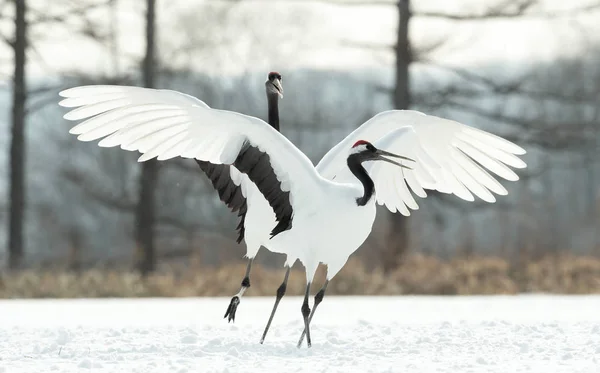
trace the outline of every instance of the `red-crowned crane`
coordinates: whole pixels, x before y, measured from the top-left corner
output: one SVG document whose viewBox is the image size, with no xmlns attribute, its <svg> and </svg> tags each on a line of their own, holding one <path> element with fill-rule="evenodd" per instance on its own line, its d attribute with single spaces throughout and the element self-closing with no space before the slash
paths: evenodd
<svg viewBox="0 0 600 373">
<path fill-rule="evenodd" d="M 240 173 L 234 165 L 218 164 L 196 159 L 198 165 L 211 181 L 212 185 L 218 192 L 220 198 L 233 212 L 237 211 L 240 219 L 237 229 L 239 233 L 237 243 L 245 239 L 247 249 L 246 254 L 248 261 L 245 275 L 241 283 L 241 290 L 233 296 L 224 316 L 229 321 L 235 321 L 236 312 L 242 296 L 250 286 L 250 273 L 253 260 L 261 246 L 268 246 L 270 236 L 267 231 L 255 229 L 256 225 L 250 225 L 247 230 L 246 223 L 246 216 L 248 212 L 248 198 L 259 199 L 263 201 L 250 202 L 250 204 L 263 204 L 268 217 L 270 208 L 263 196 L 252 183 L 248 181 L 247 176 Z M 278 100 L 283 97 L 282 75 L 277 72 L 270 72 L 265 83 L 265 89 L 268 106 L 268 124 L 279 132 L 279 119 Z M 278 294 L 285 294 L 285 282 L 278 290 Z M 240 180 L 244 179 L 244 189 Z"/>
<path fill-rule="evenodd" d="M 474 201 L 473 193 L 488 203 L 496 201 L 493 193 L 506 196 L 507 190 L 486 171 L 483 167 L 508 180 L 518 180 L 518 176 L 508 167 L 523 168 L 527 165 L 515 155 L 525 154 L 525 150 L 509 141 L 483 131 L 449 120 L 426 115 L 415 111 L 385 111 L 367 121 L 328 152 L 315 168 L 305 155 L 276 130 L 260 119 L 229 111 L 213 109 L 197 98 L 174 91 L 122 86 L 82 86 L 60 92 L 65 99 L 60 104 L 66 107 L 79 107 L 64 115 L 69 121 L 90 118 L 70 130 L 81 141 L 101 139 L 99 146 L 120 146 L 125 150 L 142 152 L 139 162 L 152 159 L 164 160 L 179 156 L 219 164 L 233 165 L 241 174 L 230 173 L 247 193 L 246 240 L 249 246 L 249 227 L 255 225 L 256 232 L 269 232 L 269 250 L 286 254 L 288 267 L 299 259 L 305 267 L 307 286 L 301 309 L 308 346 L 311 342 L 309 323 L 324 295 L 328 283 L 344 265 L 349 257 L 367 238 L 374 222 L 376 202 L 405 215 L 418 207 L 410 191 L 421 197 L 426 197 L 425 189 L 454 194 L 465 200 Z M 311 283 L 319 263 L 327 264 L 327 277 L 322 289 L 316 294 L 312 313 L 308 303 Z M 264 198 L 249 198 L 254 187 Z M 265 219 L 250 219 L 253 210 L 256 215 Z M 250 201 L 258 201 L 255 209 Z"/>
</svg>

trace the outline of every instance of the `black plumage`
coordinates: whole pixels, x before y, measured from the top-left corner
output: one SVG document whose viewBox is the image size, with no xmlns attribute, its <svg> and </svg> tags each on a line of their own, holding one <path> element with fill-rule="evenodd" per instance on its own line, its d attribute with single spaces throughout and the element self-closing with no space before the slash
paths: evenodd
<svg viewBox="0 0 600 373">
<path fill-rule="evenodd" d="M 241 172 L 247 174 L 249 178 L 257 187 L 267 200 L 274 211 L 276 216 L 277 224 L 271 232 L 271 238 L 284 231 L 290 229 L 292 225 L 293 211 L 290 200 L 289 191 L 283 191 L 281 188 L 281 181 L 278 180 L 270 163 L 270 158 L 268 154 L 251 145 L 249 142 L 245 142 L 241 148 L 239 153 L 233 165 Z"/>
<path fill-rule="evenodd" d="M 231 178 L 230 173 L 230 165 L 222 164 L 214 164 L 206 161 L 196 160 L 201 169 L 209 178 L 213 186 L 217 191 L 221 200 L 234 212 L 239 211 L 237 216 L 241 217 L 240 222 L 237 227 L 239 234 L 236 241 L 239 243 L 243 240 L 245 232 L 244 222 L 247 210 L 247 200 L 242 193 L 241 186 L 236 185 Z"/>
<path fill-rule="evenodd" d="M 291 206 L 289 202 L 289 196 L 285 198 L 274 174 L 267 154 L 256 149 L 242 155 L 242 151 L 249 150 L 242 147 L 238 159 L 244 167 L 245 171 L 238 168 L 241 172 L 248 174 L 253 182 L 259 186 L 259 190 L 264 194 L 269 203 L 274 208 L 279 223 L 271 233 L 272 237 L 277 234 L 291 227 Z M 230 168 L 235 165 L 215 164 L 205 161 L 195 160 L 201 169 L 209 178 L 213 186 L 217 190 L 220 200 L 226 203 L 233 213 L 239 210 L 238 215 L 241 219 L 236 229 L 239 233 L 237 243 L 241 242 L 245 236 L 245 220 L 247 209 L 247 202 L 241 191 L 241 187 L 235 184 L 231 178 Z M 282 75 L 275 72 L 271 72 L 266 83 L 266 88 L 268 107 L 268 122 L 274 129 L 279 130 L 278 92 L 280 93 Z M 275 80 L 279 80 L 279 85 L 274 84 Z"/>
</svg>

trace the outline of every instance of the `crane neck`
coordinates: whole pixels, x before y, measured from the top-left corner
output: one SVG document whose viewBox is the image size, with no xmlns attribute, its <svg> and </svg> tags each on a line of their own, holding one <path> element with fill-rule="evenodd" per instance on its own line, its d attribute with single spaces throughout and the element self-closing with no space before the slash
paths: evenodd
<svg viewBox="0 0 600 373">
<path fill-rule="evenodd" d="M 278 102 L 279 99 L 277 94 L 271 94 L 267 93 L 268 107 L 268 122 L 275 130 L 280 131 L 279 121 L 279 117 Z"/>
<path fill-rule="evenodd" d="M 360 154 L 351 154 L 347 160 L 347 164 L 350 170 L 355 177 L 362 183 L 364 191 L 363 196 L 356 199 L 357 206 L 365 206 L 369 201 L 372 197 L 375 191 L 374 185 L 373 181 L 366 171 L 362 164 Z"/>
</svg>

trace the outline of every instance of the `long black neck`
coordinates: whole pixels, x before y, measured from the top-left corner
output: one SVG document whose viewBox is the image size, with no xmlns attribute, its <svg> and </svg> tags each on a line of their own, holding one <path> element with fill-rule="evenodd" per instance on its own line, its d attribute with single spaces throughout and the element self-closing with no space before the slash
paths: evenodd
<svg viewBox="0 0 600 373">
<path fill-rule="evenodd" d="M 267 93 L 268 107 L 268 122 L 272 127 L 278 131 L 280 131 L 279 124 L 278 98 L 277 94 Z"/>
<path fill-rule="evenodd" d="M 349 168 L 353 175 L 357 177 L 362 184 L 364 189 L 364 193 L 363 196 L 356 199 L 358 206 L 365 206 L 369 201 L 373 195 L 375 190 L 373 181 L 367 173 L 365 169 L 362 165 L 362 161 L 359 154 L 351 154 L 347 160 L 347 164 Z"/>
</svg>

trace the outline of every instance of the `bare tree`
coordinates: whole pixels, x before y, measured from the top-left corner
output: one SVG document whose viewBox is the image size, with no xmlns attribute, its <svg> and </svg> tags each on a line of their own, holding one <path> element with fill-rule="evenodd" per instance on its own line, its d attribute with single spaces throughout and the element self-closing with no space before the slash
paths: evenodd
<svg viewBox="0 0 600 373">
<path fill-rule="evenodd" d="M 135 235 L 137 246 L 137 266 L 139 271 L 144 275 L 146 275 L 154 270 L 156 265 L 155 232 L 154 232 L 156 220 L 155 214 L 155 197 L 157 186 L 159 167 L 157 160 L 154 159 L 143 163 L 139 181 L 139 197 L 136 212 L 136 230 Z M 154 88 L 155 70 L 155 10 L 156 0 L 147 0 L 146 25 L 146 52 L 143 63 L 143 83 L 146 88 Z"/>
<path fill-rule="evenodd" d="M 409 24 L 411 16 L 410 4 L 410 0 L 400 0 L 398 3 L 398 14 L 397 41 L 395 47 L 395 73 L 394 96 L 394 109 L 408 109 L 411 104 L 409 67 L 412 61 L 412 58 L 409 35 Z M 396 268 L 404 256 L 409 246 L 408 219 L 400 214 L 394 213 L 389 213 L 390 226 L 388 243 L 385 250 L 385 259 L 383 262 L 384 271 L 389 271 Z"/>
<path fill-rule="evenodd" d="M 419 101 L 432 103 L 431 97 L 436 97 L 435 104 L 430 106 L 450 106 L 494 120 L 512 124 L 519 124 L 520 131 L 526 130 L 529 134 L 528 138 L 543 146 L 547 146 L 552 142 L 552 147 L 561 146 L 567 147 L 579 141 L 583 130 L 567 135 L 557 136 L 557 129 L 563 129 L 567 126 L 555 126 L 551 129 L 538 127 L 533 120 L 525 120 L 495 113 L 490 113 L 478 107 L 470 101 L 454 99 L 461 96 L 476 97 L 488 92 L 488 94 L 517 94 L 544 96 L 544 92 L 528 92 L 521 87 L 527 80 L 521 80 L 499 83 L 487 78 L 465 70 L 445 67 L 427 59 L 426 54 L 436 49 L 439 43 L 413 53 L 410 46 L 409 27 L 411 17 L 424 17 L 460 21 L 471 20 L 506 19 L 522 17 L 549 19 L 577 14 L 600 8 L 600 3 L 596 2 L 566 11 L 537 11 L 538 0 L 503 0 L 492 6 L 482 13 L 461 13 L 457 14 L 425 11 L 411 13 L 410 0 L 400 0 L 396 2 L 398 9 L 398 21 L 396 42 L 392 47 L 395 57 L 395 79 L 393 88 L 379 87 L 382 92 L 387 92 L 392 96 L 394 109 L 407 109 L 411 107 L 411 97 L 409 67 L 413 62 L 417 61 L 448 70 L 457 75 L 466 82 L 465 87 L 476 85 L 481 89 L 471 91 L 462 87 L 446 87 L 440 92 L 428 92 L 423 94 L 429 99 Z M 389 214 L 390 227 L 388 244 L 385 250 L 383 264 L 385 271 L 396 268 L 409 247 L 409 236 L 407 219 L 397 214 Z M 371 2 L 351 1 L 320 0 L 320 2 L 343 5 L 366 5 L 389 6 L 390 2 L 382 1 Z M 350 43 L 349 44 L 360 48 L 377 49 L 391 47 Z M 564 96 L 565 101 L 571 99 Z"/>
<path fill-rule="evenodd" d="M 24 235 L 27 206 L 26 185 L 27 176 L 26 167 L 27 142 L 25 129 L 27 117 L 34 112 L 55 101 L 55 96 L 48 98 L 37 99 L 35 98 L 59 89 L 55 84 L 28 89 L 26 81 L 26 66 L 28 62 L 28 51 L 35 51 L 35 46 L 31 43 L 30 38 L 34 33 L 35 27 L 65 22 L 73 16 L 79 17 L 83 21 L 84 25 L 82 29 L 78 28 L 75 32 L 88 35 L 93 28 L 93 24 L 88 17 L 88 12 L 104 5 L 102 1 L 80 4 L 69 4 L 64 7 L 64 12 L 59 14 L 46 14 L 34 8 L 29 8 L 26 0 L 13 0 L 14 8 L 14 34 L 13 38 L 1 37 L 13 51 L 14 58 L 13 63 L 14 69 L 12 80 L 11 140 L 9 162 L 9 213 L 8 238 L 9 268 L 14 269 L 21 267 L 25 252 L 26 244 Z M 2 11 L 5 7 L 0 7 L 0 19 L 3 15 Z M 1 5 L 9 4 L 6 2 Z"/>
<path fill-rule="evenodd" d="M 26 106 L 27 96 L 25 75 L 27 40 L 26 0 L 14 0 L 15 8 L 15 15 L 14 19 L 15 29 L 14 39 L 9 42 L 14 52 L 12 119 L 10 154 L 10 189 L 9 193 L 10 213 L 8 235 L 9 266 L 12 270 L 18 268 L 21 264 L 24 253 L 24 240 L 23 233 L 25 206 L 25 128 Z"/>
<path fill-rule="evenodd" d="M 542 184 L 553 183 L 563 174 L 554 163 L 562 151 L 572 151 L 573 145 L 581 144 L 585 133 L 580 130 L 596 125 L 597 119 L 561 112 L 559 116 L 553 102 L 547 104 L 547 115 L 543 117 L 539 101 L 547 100 L 574 101 L 585 113 L 583 102 L 595 96 L 585 92 L 565 92 L 566 83 L 561 81 L 561 89 L 548 89 L 540 83 L 552 76 L 555 81 L 557 76 L 546 71 L 535 79 L 529 73 L 510 79 L 480 72 L 479 70 L 445 66 L 439 58 L 427 59 L 428 53 L 439 46 L 423 48 L 412 39 L 412 49 L 408 32 L 410 21 L 420 17 L 439 17 L 458 22 L 464 19 L 483 19 L 487 10 L 472 14 L 467 13 L 445 14 L 421 11 L 417 8 L 411 13 L 410 0 L 396 1 L 376 1 L 377 5 L 398 6 L 397 36 L 394 45 L 363 45 L 371 50 L 395 53 L 395 66 L 390 60 L 390 67 L 397 73 L 389 85 L 365 84 L 364 75 L 353 71 L 339 75 L 339 87 L 334 83 L 329 72 L 324 79 L 302 79 L 297 71 L 290 71 L 287 79 L 290 87 L 305 87 L 298 90 L 298 95 L 314 89 L 308 97 L 314 101 L 301 102 L 296 99 L 286 107 L 287 119 L 285 134 L 316 161 L 319 155 L 327 150 L 331 140 L 344 135 L 348 124 L 368 119 L 379 108 L 426 108 L 438 114 L 440 110 L 475 118 L 465 122 L 488 124 L 507 123 L 500 128 L 512 133 L 512 139 L 527 145 L 530 159 L 536 156 L 535 151 L 542 148 L 554 157 L 546 163 L 555 168 Z M 139 166 L 120 153 L 110 153 L 107 160 L 102 150 L 85 149 L 89 157 L 81 156 L 78 163 L 66 162 L 60 166 L 67 168 L 70 191 L 76 190 L 82 204 L 65 219 L 81 224 L 80 229 L 85 240 L 85 249 L 89 253 L 107 245 L 107 240 L 99 235 L 89 238 L 96 230 L 97 221 L 114 225 L 109 228 L 119 232 L 119 239 L 112 239 L 113 252 L 121 256 L 120 245 L 129 245 L 131 231 L 135 234 L 135 250 L 125 250 L 128 254 L 135 251 L 135 267 L 144 273 L 150 272 L 167 250 L 185 254 L 200 250 L 199 240 L 194 237 L 194 231 L 211 232 L 217 227 L 233 223 L 233 219 L 228 219 L 221 205 L 210 205 L 214 192 L 208 185 L 200 185 L 197 181 L 204 181 L 195 168 L 189 168 L 186 160 L 172 160 L 161 165 L 154 175 L 155 192 L 150 187 L 142 194 L 143 186 L 147 181 L 137 171 Z M 201 73 L 194 70 L 201 66 L 205 69 L 205 64 L 199 64 L 196 55 L 185 58 L 192 48 L 197 48 L 199 56 L 210 62 L 220 61 L 213 51 L 223 45 L 215 42 L 203 23 L 202 31 L 197 34 L 216 44 L 205 45 L 189 35 L 187 28 L 179 27 L 182 34 L 175 40 L 184 40 L 179 44 L 171 39 L 156 47 L 162 51 L 172 49 L 179 54 L 179 66 L 174 60 L 175 53 L 162 53 L 170 57 L 162 64 L 147 64 L 154 61 L 146 57 L 137 72 L 144 71 L 143 84 L 147 86 L 163 85 L 198 96 L 214 107 L 223 107 L 253 115 L 262 115 L 262 94 L 256 87 L 257 78 L 251 74 L 236 78 L 235 90 L 228 91 L 227 84 L 221 84 L 231 76 L 211 77 L 207 69 Z M 418 217 L 409 220 L 399 215 L 380 211 L 381 217 L 379 223 L 390 222 L 374 228 L 374 234 L 384 251 L 381 262 L 388 269 L 395 268 L 409 246 L 417 248 L 428 244 L 425 239 L 422 245 L 418 238 L 428 223 L 421 223 Z M 541 231 L 560 225 L 565 214 L 557 214 L 542 227 L 540 212 L 547 206 L 547 199 L 533 191 L 536 211 L 527 212 L 523 206 L 499 200 L 489 215 L 494 215 L 498 209 L 510 212 L 501 230 L 505 231 L 506 245 L 512 245 L 516 224 L 512 216 L 523 215 L 520 219 L 536 221 Z M 459 215 L 462 202 L 449 198 L 430 199 L 424 205 L 420 216 L 432 212 L 448 222 L 452 221 L 451 215 Z M 593 163 L 598 147 L 587 149 L 586 166 L 591 170 L 583 176 L 587 180 L 586 201 L 598 193 L 594 182 L 598 177 L 597 167 Z M 423 77 L 409 74 L 409 68 L 413 62 L 419 62 L 431 69 L 444 69 L 446 79 L 431 80 L 431 84 L 421 84 Z M 37 23 L 44 18 L 54 22 L 62 22 L 63 16 L 45 15 L 32 8 L 27 11 L 31 26 L 29 36 L 37 45 L 40 39 L 35 32 Z M 494 7 L 492 18 L 516 18 L 515 12 L 526 10 L 523 17 L 533 17 L 534 7 L 515 6 L 505 8 Z M 86 30 L 102 45 L 108 42 L 111 34 L 114 44 L 116 28 L 110 28 L 110 33 L 103 30 L 104 23 L 97 28 L 86 26 Z M 86 84 L 136 84 L 134 77 L 127 83 L 122 79 L 105 80 L 87 76 Z M 36 201 L 41 198 L 31 194 L 28 205 L 32 220 L 37 220 Z M 124 180 L 115 180 L 115 170 L 119 167 L 111 162 L 117 159 L 125 165 L 123 172 Z M 332 99 L 338 89 L 349 92 L 339 103 Z M 29 88 L 26 113 L 36 104 Z M 483 210 L 487 204 L 477 202 L 469 206 L 469 210 Z M 217 40 L 228 42 L 238 32 L 228 32 Z M 361 1 L 323 1 L 322 2 L 356 5 Z M 150 201 L 152 214 L 146 214 L 148 204 L 141 203 L 143 195 Z M 481 235 L 472 234 L 470 242 L 476 248 Z M 305 81 L 324 81 L 324 86 L 304 85 Z M 197 19 L 189 16 L 190 30 L 196 30 Z M 114 62 L 118 63 L 121 51 L 111 49 Z M 529 100 L 526 106 L 534 110 L 522 111 L 518 102 Z M 556 235 L 567 242 L 571 236 L 556 230 Z M 215 21 L 212 12 L 207 18 L 222 28 L 223 20 Z M 560 202 L 562 187 L 555 187 L 556 200 Z M 67 243 L 65 233 L 60 233 L 55 240 Z M 33 250 L 35 237 L 28 234 L 27 241 Z M 219 223 L 213 221 L 213 213 L 224 215 Z M 95 217 L 82 223 L 82 212 Z M 323 101 L 318 100 L 326 87 L 328 99 Z M 533 161 L 525 173 L 538 169 Z M 36 54 L 31 53 L 28 63 L 35 63 Z M 323 71 L 309 69 L 305 74 L 317 74 Z M 412 228 L 420 227 L 408 235 L 408 221 Z M 80 24 L 77 15 L 69 19 L 76 22 L 75 27 Z M 36 117 L 32 116 L 28 125 L 35 126 Z M 384 93 L 373 100 L 368 99 L 378 92 Z M 66 130 L 60 129 L 60 139 L 66 136 Z M 48 198 L 44 197 L 50 207 L 56 203 Z M 186 244 L 182 244 L 180 236 L 188 236 Z M 110 184 L 103 181 L 108 175 L 113 179 Z M 239 21 L 234 10 L 230 19 Z M 563 225 L 566 230 L 574 229 L 572 225 Z M 207 251 L 204 257 L 210 259 L 212 252 Z M 315 109 L 314 118 L 306 113 Z M 527 187 L 518 183 L 519 192 Z M 469 218 L 476 224 L 481 224 L 478 219 Z M 217 3 L 214 9 L 226 8 Z M 594 82 L 594 78 L 586 77 L 587 82 Z M 108 4 L 114 5 L 117 0 L 109 0 Z M 224 229 L 224 237 L 228 238 L 228 230 Z M 69 192 L 60 192 L 63 199 Z M 553 61 L 553 65 L 560 65 L 561 61 Z M 441 237 L 440 228 L 434 234 Z M 92 162 L 82 164 L 83 158 Z M 418 83 L 411 86 L 411 78 Z M 143 226 L 151 228 L 143 233 Z M 182 22 L 177 19 L 177 25 L 182 27 Z M 531 236 L 535 235 L 533 231 L 524 235 Z M 31 45 L 30 51 L 35 51 L 35 45 Z M 148 80 L 146 71 L 152 71 Z M 578 184 L 573 184 L 572 189 L 579 188 Z M 373 4 L 364 0 L 362 5 Z M 325 106 L 337 110 L 324 110 Z M 570 214 L 580 213 L 569 209 Z M 580 198 L 583 194 L 572 192 Z M 198 204 L 192 208 L 190 201 Z M 597 212 L 583 203 L 593 213 Z M 569 81 L 573 81 L 573 76 L 569 74 Z M 80 242 L 72 239 L 70 244 Z M 536 65 L 537 71 L 543 65 Z M 238 251 L 232 250 L 232 257 Z M 160 178 L 155 175 L 160 170 Z M 353 90 L 347 89 L 352 84 Z"/>
</svg>

